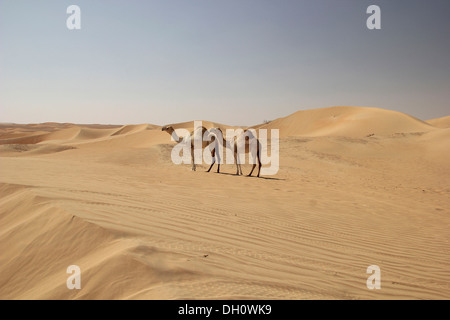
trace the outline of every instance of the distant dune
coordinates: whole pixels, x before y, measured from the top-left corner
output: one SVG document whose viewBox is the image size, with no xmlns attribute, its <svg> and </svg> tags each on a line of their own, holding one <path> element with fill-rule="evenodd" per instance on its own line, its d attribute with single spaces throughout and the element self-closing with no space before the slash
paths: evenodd
<svg viewBox="0 0 450 320">
<path fill-rule="evenodd" d="M 139 125 L 126 125 L 122 127 L 118 130 L 113 133 L 112 136 L 119 135 L 128 134 L 138 132 L 146 129 L 149 128 L 149 125 L 145 124 L 141 124 Z M 158 128 L 155 126 L 150 127 L 153 129 Z"/>
<path fill-rule="evenodd" d="M 289 136 L 342 136 L 363 137 L 369 135 L 386 135 L 403 132 L 424 132 L 432 129 L 429 124 L 406 114 L 394 111 L 374 108 L 350 107 L 332 107 L 328 108 L 299 111 L 286 117 L 277 119 L 267 124 L 262 125 L 259 127 L 269 129 L 276 128 L 280 130 L 280 135 L 284 137 Z"/>
<path fill-rule="evenodd" d="M 24 125 L 0 124 L 0 245 L 0 299 L 450 299 L 449 245 L 450 239 L 450 130 L 447 117 L 425 122 L 402 113 L 374 108 L 333 107 L 322 109 L 301 111 L 253 128 L 280 129 L 280 169 L 276 175 L 250 178 L 235 175 L 235 165 L 221 165 L 222 174 L 206 173 L 207 164 L 199 165 L 197 172 L 192 172 L 189 164 L 176 165 L 171 162 L 171 153 L 175 142 L 158 125 L 85 125 L 52 123 Z M 81 290 L 69 290 L 66 285 L 68 265 L 78 265 L 81 269 Z M 381 270 L 381 290 L 369 290 L 366 285 L 369 265 L 378 265 Z M 226 124 L 203 121 L 204 127 L 237 128 Z M 193 129 L 194 121 L 172 124 L 174 128 Z M 250 164 L 243 165 L 244 175 L 250 171 Z"/>
<path fill-rule="evenodd" d="M 441 128 L 450 128 L 450 116 L 445 116 L 447 117 L 444 117 L 428 120 L 426 122 L 436 127 Z"/>
</svg>

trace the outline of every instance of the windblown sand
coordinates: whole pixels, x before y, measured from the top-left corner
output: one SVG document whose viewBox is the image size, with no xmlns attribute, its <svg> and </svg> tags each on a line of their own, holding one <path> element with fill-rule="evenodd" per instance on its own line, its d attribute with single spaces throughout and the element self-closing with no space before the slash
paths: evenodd
<svg viewBox="0 0 450 320">
<path fill-rule="evenodd" d="M 174 165 L 169 156 L 174 143 L 160 127 L 146 124 L 121 126 L 81 125 L 50 123 L 35 125 L 0 125 L 0 299 L 450 299 L 450 130 L 447 119 L 425 122 L 401 113 L 373 108 L 336 107 L 324 109 L 301 111 L 255 128 L 280 129 L 280 169 L 277 175 L 260 178 L 236 176 L 234 165 L 221 165 L 222 174 L 205 173 L 206 164 L 193 173 L 188 165 Z M 81 290 L 69 290 L 66 286 L 68 265 L 78 265 L 81 269 Z M 366 268 L 377 264 L 381 270 L 381 290 L 368 290 Z M 192 130 L 193 122 L 176 125 Z M 206 128 L 218 125 L 204 121 Z M 245 175 L 251 168 L 247 165 L 243 167 Z"/>
</svg>

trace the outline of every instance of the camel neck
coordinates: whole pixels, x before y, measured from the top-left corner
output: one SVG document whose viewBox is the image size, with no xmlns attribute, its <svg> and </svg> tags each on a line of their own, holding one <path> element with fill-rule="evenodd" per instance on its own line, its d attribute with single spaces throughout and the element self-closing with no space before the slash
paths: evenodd
<svg viewBox="0 0 450 320">
<path fill-rule="evenodd" d="M 167 132 L 175 141 L 176 142 L 180 142 L 182 139 L 176 134 L 175 130 L 173 131 L 170 133 L 171 132 Z"/>
</svg>

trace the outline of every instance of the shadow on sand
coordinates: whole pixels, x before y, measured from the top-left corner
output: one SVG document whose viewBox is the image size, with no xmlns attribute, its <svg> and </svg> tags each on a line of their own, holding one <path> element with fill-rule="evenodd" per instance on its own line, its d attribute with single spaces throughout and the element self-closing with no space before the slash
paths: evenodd
<svg viewBox="0 0 450 320">
<path fill-rule="evenodd" d="M 242 175 L 242 177 L 250 178 L 254 178 L 270 180 L 275 180 L 282 181 L 286 180 L 286 179 L 271 177 L 261 177 L 263 176 L 258 177 L 254 175 L 250 176 L 246 175 Z M 230 173 L 220 172 L 217 174 L 233 176 L 239 176 L 234 173 Z M 211 172 L 209 173 L 218 173 L 215 171 Z M 209 172 L 205 171 L 203 172 L 207 173 Z"/>
</svg>

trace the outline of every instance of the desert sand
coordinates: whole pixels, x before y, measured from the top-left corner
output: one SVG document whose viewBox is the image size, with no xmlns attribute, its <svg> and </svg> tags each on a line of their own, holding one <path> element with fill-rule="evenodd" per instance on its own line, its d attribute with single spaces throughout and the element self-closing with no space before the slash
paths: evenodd
<svg viewBox="0 0 450 320">
<path fill-rule="evenodd" d="M 380 109 L 356 107 L 334 107 L 323 109 L 301 111 L 253 128 L 280 129 L 280 170 L 276 175 L 259 178 L 234 175 L 234 165 L 221 165 L 222 174 L 204 172 L 208 166 L 204 163 L 193 173 L 188 165 L 174 165 L 169 157 L 174 144 L 160 126 L 149 124 L 114 126 L 49 123 L 24 125 L 0 124 L 0 299 L 450 299 L 450 125 L 448 117 L 426 122 L 402 113 Z M 81 290 L 69 290 L 66 286 L 68 265 L 78 265 L 81 269 Z M 381 268 L 381 290 L 368 290 L 366 268 L 375 264 Z M 193 122 L 186 122 L 173 127 L 193 129 Z M 206 128 L 222 125 L 204 121 Z M 244 165 L 244 175 L 250 171 L 250 165 Z"/>
</svg>

